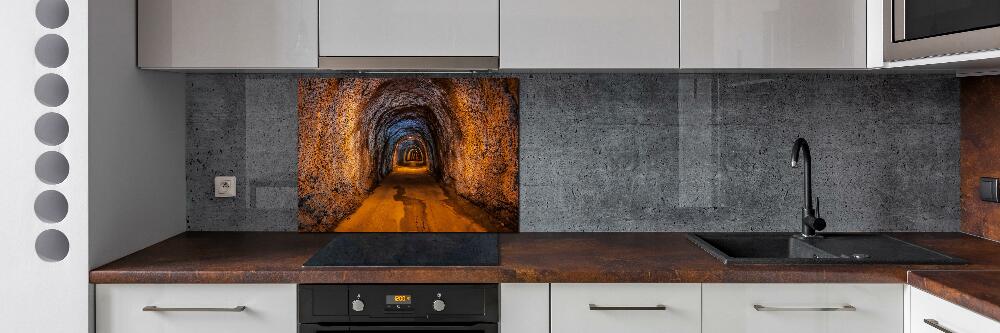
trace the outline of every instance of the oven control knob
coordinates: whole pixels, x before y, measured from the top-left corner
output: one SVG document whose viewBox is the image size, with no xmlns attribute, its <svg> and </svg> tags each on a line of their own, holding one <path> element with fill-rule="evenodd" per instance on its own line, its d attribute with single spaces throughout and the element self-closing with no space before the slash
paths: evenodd
<svg viewBox="0 0 1000 333">
<path fill-rule="evenodd" d="M 364 302 L 359 299 L 355 299 L 357 300 L 352 301 L 351 306 L 354 311 L 359 312 L 363 311 L 365 306 Z"/>
<path fill-rule="evenodd" d="M 442 311 L 445 309 L 446 305 L 444 301 L 439 299 L 434 301 L 432 305 L 434 310 L 438 312 Z"/>
</svg>

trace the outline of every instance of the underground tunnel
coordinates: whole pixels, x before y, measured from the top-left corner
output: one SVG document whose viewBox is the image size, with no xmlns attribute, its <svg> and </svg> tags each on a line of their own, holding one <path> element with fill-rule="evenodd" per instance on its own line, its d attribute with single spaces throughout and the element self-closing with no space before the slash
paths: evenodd
<svg viewBox="0 0 1000 333">
<path fill-rule="evenodd" d="M 509 232 L 518 230 L 518 81 L 511 78 L 305 78 L 299 80 L 299 155 L 298 178 L 300 231 L 336 232 Z"/>
</svg>

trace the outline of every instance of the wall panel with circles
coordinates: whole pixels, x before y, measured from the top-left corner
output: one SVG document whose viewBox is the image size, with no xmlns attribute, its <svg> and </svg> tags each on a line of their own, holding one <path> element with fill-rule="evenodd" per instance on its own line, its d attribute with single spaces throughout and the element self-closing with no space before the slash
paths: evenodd
<svg viewBox="0 0 1000 333">
<path fill-rule="evenodd" d="M 90 24 L 99 22 L 88 18 L 88 6 L 127 6 L 131 1 L 97 0 L 18 0 L 3 2 L 0 36 L 4 47 L 0 63 L 0 81 L 5 89 L 0 89 L 0 112 L 4 117 L 0 124 L 0 150 L 4 154 L 0 169 L 0 182 L 6 186 L 0 193 L 0 201 L 6 204 L 0 211 L 0 222 L 4 231 L 0 236 L 0 266 L 18 274 L 0 274 L 1 303 L 0 310 L 0 332 L 76 332 L 89 326 L 89 292 L 86 282 L 89 269 L 88 172 L 88 100 L 89 66 Z M 59 309 L 59 320 L 52 320 L 51 309 Z M 118 23 L 119 30 L 129 29 Z"/>
</svg>

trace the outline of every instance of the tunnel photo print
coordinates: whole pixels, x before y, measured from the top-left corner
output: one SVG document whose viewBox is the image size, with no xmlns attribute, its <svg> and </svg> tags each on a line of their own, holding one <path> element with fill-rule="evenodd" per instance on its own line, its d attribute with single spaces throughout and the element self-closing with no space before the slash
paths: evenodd
<svg viewBox="0 0 1000 333">
<path fill-rule="evenodd" d="M 299 121 L 298 160 L 299 230 L 305 232 L 517 232 L 519 217 L 518 150 L 519 141 L 518 118 L 519 87 L 517 78 L 302 78 L 298 86 L 298 113 Z"/>
</svg>

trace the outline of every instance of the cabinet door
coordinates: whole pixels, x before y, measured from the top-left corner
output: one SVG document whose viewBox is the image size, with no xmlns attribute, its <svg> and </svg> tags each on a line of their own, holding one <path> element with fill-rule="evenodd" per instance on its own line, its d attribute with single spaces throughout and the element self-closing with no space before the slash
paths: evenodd
<svg viewBox="0 0 1000 333">
<path fill-rule="evenodd" d="M 915 288 L 910 287 L 910 307 L 909 324 L 911 331 L 906 333 L 940 333 L 944 330 L 963 333 L 977 333 L 1000 332 L 1000 323 Z"/>
<path fill-rule="evenodd" d="M 551 332 L 595 333 L 618 332 L 641 333 L 651 332 L 695 333 L 700 332 L 701 302 L 701 286 L 697 284 L 551 284 Z"/>
<path fill-rule="evenodd" d="M 249 284 L 229 285 L 207 284 L 202 285 L 122 284 L 103 284 L 96 287 L 96 327 L 98 333 L 130 333 L 137 332 L 160 333 L 174 332 L 197 333 L 232 332 L 249 333 L 293 333 L 297 330 L 296 307 L 296 287 L 292 284 L 257 285 Z M 224 309 L 232 309 L 244 305 L 243 311 L 220 311 Z M 148 306 L 157 306 L 160 311 L 143 310 Z"/>
<path fill-rule="evenodd" d="M 499 0 L 319 0 L 320 10 L 320 55 L 326 57 L 419 57 L 423 56 L 446 57 L 499 56 Z"/>
<path fill-rule="evenodd" d="M 900 284 L 704 284 L 703 289 L 703 333 L 764 333 L 801 332 L 824 333 L 857 332 L 892 332 L 899 333 L 903 331 L 904 286 Z"/>
<path fill-rule="evenodd" d="M 318 27 L 317 0 L 138 0 L 138 47 L 139 67 L 147 68 L 316 68 L 318 64 L 317 39 Z"/>
<path fill-rule="evenodd" d="M 681 0 L 681 68 L 867 68 L 866 48 L 867 33 L 866 0 L 685 0 Z"/>
<path fill-rule="evenodd" d="M 541 283 L 505 283 L 500 285 L 501 311 L 499 328 L 501 333 L 549 333 L 549 284 Z"/>
<path fill-rule="evenodd" d="M 504 0 L 501 4 L 501 68 L 516 69 L 650 69 L 678 67 L 678 49 L 679 7 L 678 0 Z"/>
</svg>

